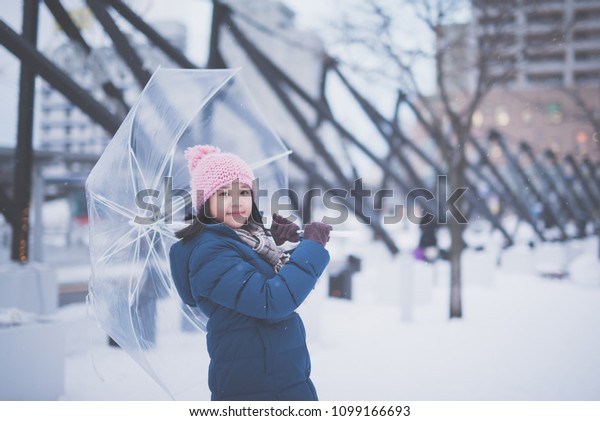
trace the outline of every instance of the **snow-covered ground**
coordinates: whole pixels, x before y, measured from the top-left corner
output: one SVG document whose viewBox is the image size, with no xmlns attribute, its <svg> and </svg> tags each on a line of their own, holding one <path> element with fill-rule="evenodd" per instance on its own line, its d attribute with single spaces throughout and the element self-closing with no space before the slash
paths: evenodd
<svg viewBox="0 0 600 421">
<path fill-rule="evenodd" d="M 428 264 L 415 261 L 409 253 L 415 242 L 415 229 L 404 226 L 393 232 L 403 250 L 400 256 L 392 257 L 380 242 L 372 240 L 364 230 L 334 236 L 330 245 L 332 257 L 331 272 L 350 253 L 362 258 L 362 270 L 353 276 L 352 301 L 327 297 L 327 278 L 325 274 L 300 310 L 306 325 L 313 369 L 312 377 L 322 400 L 600 400 L 600 264 L 597 258 L 598 241 L 594 238 L 534 248 L 518 245 L 502 253 L 481 229 L 466 238 L 484 238 L 487 247 L 482 253 L 469 249 L 464 253 L 463 318 L 449 320 L 449 268 L 447 262 Z M 96 325 L 85 302 L 62 306 L 54 317 L 64 325 L 66 345 L 64 400 L 169 400 L 169 396 L 125 351 L 108 346 L 106 334 Z M 200 387 L 186 399 L 209 400 L 210 394 L 207 385 L 208 358 L 203 336 L 198 333 L 178 336 L 178 342 L 171 343 L 168 333 L 157 338 L 173 369 L 172 378 L 193 376 Z M 90 274 L 82 252 L 78 258 L 57 261 L 59 282 L 65 284 Z M 561 280 L 542 277 L 538 272 L 549 266 L 568 268 L 571 276 Z M 64 255 L 77 256 L 83 247 L 79 243 Z"/>
<path fill-rule="evenodd" d="M 300 311 L 306 323 L 313 366 L 313 378 L 322 400 L 600 400 L 600 273 L 597 265 L 588 267 L 596 273 L 596 284 L 578 283 L 572 280 L 548 280 L 535 274 L 497 268 L 486 255 L 467 254 L 462 319 L 448 320 L 449 296 L 447 264 L 425 265 L 407 256 L 391 259 L 378 242 L 363 246 L 363 270 L 354 276 L 353 301 L 328 298 L 325 278 Z M 65 400 L 149 400 L 169 398 L 124 351 L 106 346 L 106 337 L 86 316 L 86 306 L 78 304 L 61 309 L 61 313 L 70 324 L 67 341 Z M 182 362 L 195 360 L 195 366 L 205 367 L 196 373 L 199 383 L 206 384 L 208 359 L 202 336 L 181 346 L 172 357 Z M 206 385 L 195 398 L 201 400 L 210 398 Z M 400 304 L 411 305 L 402 296 L 412 294 L 412 311 L 408 311 Z M 579 247 L 591 251 L 595 243 L 589 240 Z M 407 273 L 413 279 L 402 281 Z"/>
</svg>

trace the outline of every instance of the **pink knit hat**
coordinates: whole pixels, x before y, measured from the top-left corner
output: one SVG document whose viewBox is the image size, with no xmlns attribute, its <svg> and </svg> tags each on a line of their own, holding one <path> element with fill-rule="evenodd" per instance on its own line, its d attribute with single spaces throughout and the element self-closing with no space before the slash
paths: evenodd
<svg viewBox="0 0 600 421">
<path fill-rule="evenodd" d="M 184 156 L 188 162 L 188 167 L 191 178 L 190 184 L 192 197 L 192 203 L 195 210 L 197 210 L 221 187 L 237 180 L 241 184 L 251 187 L 255 177 L 252 170 L 247 163 L 237 156 L 231 153 L 224 153 L 217 147 L 210 145 L 196 145 L 196 146 L 185 149 Z"/>
</svg>

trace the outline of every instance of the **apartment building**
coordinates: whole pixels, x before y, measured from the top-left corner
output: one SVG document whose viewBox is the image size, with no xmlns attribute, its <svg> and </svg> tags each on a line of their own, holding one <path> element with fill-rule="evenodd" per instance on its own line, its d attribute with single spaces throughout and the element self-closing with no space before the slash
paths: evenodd
<svg viewBox="0 0 600 421">
<path fill-rule="evenodd" d="M 591 123 L 585 109 L 576 104 L 575 97 L 585 103 L 587 108 L 595 111 L 596 119 L 600 122 L 600 0 L 521 0 L 510 2 L 494 0 L 483 0 L 486 5 L 498 4 L 497 15 L 492 12 L 473 16 L 472 29 L 477 40 L 491 40 L 496 55 L 491 72 L 499 76 L 498 86 L 486 98 L 473 117 L 475 132 L 483 137 L 491 127 L 499 129 L 513 141 L 527 140 L 537 151 L 549 148 L 560 154 L 570 153 L 600 157 L 598 126 Z"/>
</svg>

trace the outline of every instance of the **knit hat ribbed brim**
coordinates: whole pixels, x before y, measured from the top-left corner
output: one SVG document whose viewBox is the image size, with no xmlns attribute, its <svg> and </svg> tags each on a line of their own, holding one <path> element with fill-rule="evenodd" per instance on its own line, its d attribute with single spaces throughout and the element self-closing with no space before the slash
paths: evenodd
<svg viewBox="0 0 600 421">
<path fill-rule="evenodd" d="M 184 155 L 188 163 L 188 167 L 190 174 L 190 183 L 193 207 L 196 211 L 220 188 L 236 181 L 251 188 L 254 178 L 254 173 L 248 164 L 239 157 L 231 153 L 222 152 L 218 147 L 210 145 L 198 145 L 185 150 Z"/>
</svg>

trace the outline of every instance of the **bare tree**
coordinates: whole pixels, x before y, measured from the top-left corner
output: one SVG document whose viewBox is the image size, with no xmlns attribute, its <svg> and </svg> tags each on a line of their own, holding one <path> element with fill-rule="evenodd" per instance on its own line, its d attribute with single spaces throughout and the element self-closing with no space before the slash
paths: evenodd
<svg viewBox="0 0 600 421">
<path fill-rule="evenodd" d="M 489 92 L 495 87 L 507 84 L 515 77 L 517 64 L 523 52 L 516 51 L 515 31 L 518 24 L 513 10 L 517 5 L 515 0 L 406 0 L 400 1 L 366 0 L 345 12 L 340 29 L 343 51 L 339 51 L 340 61 L 370 78 L 396 87 L 403 97 L 404 103 L 439 149 L 447 172 L 450 191 L 467 186 L 466 171 L 467 165 L 466 150 L 471 137 L 473 115 Z M 465 225 L 450 216 L 448 223 L 451 240 L 450 258 L 451 276 L 450 318 L 462 318 L 461 285 L 461 255 L 464 246 L 463 235 Z M 428 64 L 435 69 L 433 89 L 425 84 L 422 75 Z M 406 20 L 406 15 L 419 24 L 419 31 L 410 33 L 411 22 Z M 456 203 L 463 212 L 463 200 Z M 480 25 L 471 25 L 474 20 Z"/>
</svg>

